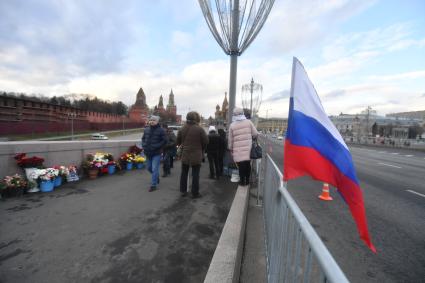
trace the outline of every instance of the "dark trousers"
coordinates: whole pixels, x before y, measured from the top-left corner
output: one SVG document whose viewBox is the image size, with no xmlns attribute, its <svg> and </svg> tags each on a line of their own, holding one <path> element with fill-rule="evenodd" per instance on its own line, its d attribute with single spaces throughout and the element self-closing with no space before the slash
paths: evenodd
<svg viewBox="0 0 425 283">
<path fill-rule="evenodd" d="M 219 152 L 218 157 L 218 168 L 219 176 L 222 176 L 223 174 L 224 157 L 224 153 L 223 152 Z"/>
<path fill-rule="evenodd" d="M 246 161 L 236 162 L 239 168 L 240 184 L 240 185 L 244 186 L 249 185 L 250 175 L 251 168 L 250 161 L 251 160 Z"/>
<path fill-rule="evenodd" d="M 193 165 L 192 168 L 192 195 L 195 196 L 199 194 L 199 177 L 200 169 L 201 165 Z M 187 164 L 183 164 L 182 162 L 182 167 L 180 179 L 180 192 L 183 192 L 182 193 L 187 191 L 187 181 L 188 177 L 189 169 L 190 166 Z"/>
<path fill-rule="evenodd" d="M 170 153 L 169 152 L 165 152 L 164 154 L 163 161 L 163 168 L 164 174 L 170 174 L 171 162 L 171 158 L 172 158 Z"/>
<path fill-rule="evenodd" d="M 174 154 L 170 154 L 170 168 L 173 168 Z"/>
<path fill-rule="evenodd" d="M 209 163 L 210 174 L 210 178 L 218 178 L 219 174 L 220 176 L 219 167 L 219 163 L 218 152 L 209 152 L 208 151 L 207 156 Z"/>
</svg>

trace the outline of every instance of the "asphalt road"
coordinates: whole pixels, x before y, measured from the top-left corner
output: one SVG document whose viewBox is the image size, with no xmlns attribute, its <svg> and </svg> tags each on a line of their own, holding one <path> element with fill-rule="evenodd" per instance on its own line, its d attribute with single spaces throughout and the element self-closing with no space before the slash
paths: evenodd
<svg viewBox="0 0 425 283">
<path fill-rule="evenodd" d="M 331 188 L 331 194 L 334 200 L 329 202 L 320 201 L 317 197 L 321 193 L 322 183 L 313 180 L 308 177 L 303 177 L 288 183 L 288 190 L 351 282 L 425 282 L 425 153 L 402 149 L 363 147 L 350 147 L 357 173 L 363 192 L 370 234 L 373 242 L 377 249 L 377 255 L 370 251 L 358 236 L 355 224 L 349 212 L 348 207 L 337 193 L 335 188 Z M 269 139 L 267 149 L 278 166 L 282 169 L 283 165 L 283 140 Z"/>
</svg>

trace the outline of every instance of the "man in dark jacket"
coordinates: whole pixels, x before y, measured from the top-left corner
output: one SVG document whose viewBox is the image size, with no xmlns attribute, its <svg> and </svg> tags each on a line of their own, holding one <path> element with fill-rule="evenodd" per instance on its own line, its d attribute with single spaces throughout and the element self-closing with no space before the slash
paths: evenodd
<svg viewBox="0 0 425 283">
<path fill-rule="evenodd" d="M 209 141 L 206 152 L 207 152 L 207 157 L 209 162 L 210 176 L 209 174 L 210 179 L 219 179 L 220 172 L 219 171 L 219 157 L 220 141 L 220 137 L 216 131 L 216 129 L 214 126 L 210 126 L 209 129 L 208 139 Z"/>
<path fill-rule="evenodd" d="M 168 128 L 168 124 L 164 124 L 163 127 L 166 132 L 167 137 L 168 141 L 166 145 L 164 146 L 163 159 L 163 176 L 161 177 L 165 177 L 171 173 L 171 168 L 172 160 L 174 157 L 174 153 L 176 150 L 176 137 L 172 130 L 173 129 Z"/>
<path fill-rule="evenodd" d="M 159 116 L 151 116 L 149 120 L 149 126 L 145 128 L 144 133 L 142 139 L 142 144 L 145 154 L 147 158 L 147 166 L 148 171 L 152 174 L 151 185 L 149 192 L 155 191 L 159 181 L 159 172 L 161 153 L 163 148 L 167 142 L 167 138 L 165 132 L 163 128 L 159 126 Z"/>
<path fill-rule="evenodd" d="M 181 158 L 182 164 L 182 168 L 180 180 L 180 190 L 182 197 L 186 196 L 187 186 L 187 180 L 189 169 L 189 167 L 192 167 L 192 197 L 196 198 L 200 197 L 199 190 L 199 176 L 202 158 L 206 147 L 208 143 L 208 138 L 204 129 L 198 125 L 200 121 L 200 115 L 196 112 L 192 111 L 187 114 L 186 119 L 186 123 L 178 133 L 177 138 L 177 145 L 182 147 L 182 153 Z"/>
</svg>

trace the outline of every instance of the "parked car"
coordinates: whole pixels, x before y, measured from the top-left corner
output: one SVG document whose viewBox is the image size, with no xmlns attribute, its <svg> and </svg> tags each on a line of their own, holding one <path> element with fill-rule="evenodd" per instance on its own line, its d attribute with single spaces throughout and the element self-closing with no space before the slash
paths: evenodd
<svg viewBox="0 0 425 283">
<path fill-rule="evenodd" d="M 278 136 L 277 140 L 278 139 L 279 140 L 283 140 L 283 136 Z"/>
<path fill-rule="evenodd" d="M 96 134 L 92 134 L 91 139 L 94 140 L 108 140 L 108 137 L 106 135 L 98 133 L 94 133 Z"/>
</svg>

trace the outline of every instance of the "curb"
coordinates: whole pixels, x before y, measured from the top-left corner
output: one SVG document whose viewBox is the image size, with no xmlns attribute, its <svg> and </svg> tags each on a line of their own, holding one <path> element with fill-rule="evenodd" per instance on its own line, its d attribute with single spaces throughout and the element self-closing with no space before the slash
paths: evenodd
<svg viewBox="0 0 425 283">
<path fill-rule="evenodd" d="M 205 283 L 228 282 L 239 282 L 239 278 L 245 233 L 249 194 L 249 186 L 238 186 L 238 188 L 218 243 L 212 259 L 206 276 L 204 281 Z"/>
</svg>

